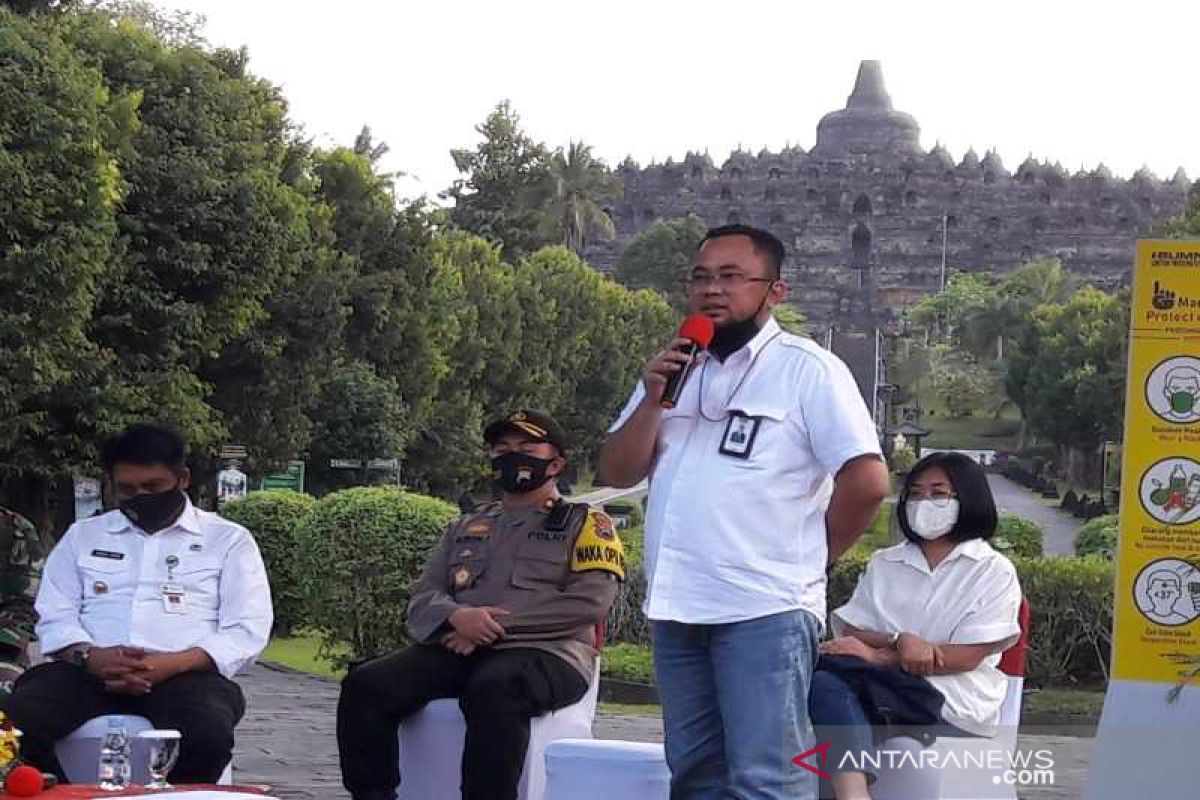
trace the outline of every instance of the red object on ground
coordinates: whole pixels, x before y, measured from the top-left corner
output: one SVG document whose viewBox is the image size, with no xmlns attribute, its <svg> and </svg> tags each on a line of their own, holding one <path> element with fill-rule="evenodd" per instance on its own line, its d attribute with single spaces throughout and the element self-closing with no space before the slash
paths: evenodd
<svg viewBox="0 0 1200 800">
<path fill-rule="evenodd" d="M 155 790 L 148 790 L 141 787 L 132 788 L 121 792 L 105 792 L 92 785 L 74 784 L 76 785 L 60 785 L 35 796 L 40 800 L 92 800 L 97 797 L 112 798 L 132 798 L 141 795 L 159 793 Z M 226 786 L 204 785 L 176 785 L 172 791 L 177 792 L 205 790 L 206 791 L 219 791 L 237 792 L 267 795 L 271 788 L 263 786 Z M 17 796 L 5 793 L 2 798 Z"/>
<path fill-rule="evenodd" d="M 14 797 L 31 797 L 41 792 L 44 787 L 44 780 L 41 772 L 36 768 L 26 765 L 21 765 L 11 771 L 5 781 L 5 787 L 6 793 Z"/>
</svg>

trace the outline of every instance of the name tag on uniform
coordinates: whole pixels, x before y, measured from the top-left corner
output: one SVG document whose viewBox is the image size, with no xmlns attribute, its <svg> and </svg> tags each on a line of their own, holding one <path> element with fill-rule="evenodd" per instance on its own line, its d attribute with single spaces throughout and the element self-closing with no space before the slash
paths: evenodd
<svg viewBox="0 0 1200 800">
<path fill-rule="evenodd" d="M 731 412 L 719 449 L 719 453 L 742 459 L 748 459 L 751 455 L 756 437 L 762 421 L 762 417 L 752 417 L 736 412 Z"/>
<path fill-rule="evenodd" d="M 98 549 L 93 549 L 90 554 L 94 557 L 116 560 L 124 560 L 125 554 L 121 552 Z"/>
<path fill-rule="evenodd" d="M 160 594 L 165 613 L 172 614 L 187 614 L 186 601 L 186 591 L 183 586 L 173 583 L 167 583 L 162 585 Z"/>
</svg>

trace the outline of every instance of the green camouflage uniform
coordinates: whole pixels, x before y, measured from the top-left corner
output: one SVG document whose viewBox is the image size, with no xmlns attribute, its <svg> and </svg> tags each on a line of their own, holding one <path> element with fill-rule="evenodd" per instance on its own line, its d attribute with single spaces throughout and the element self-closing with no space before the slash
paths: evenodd
<svg viewBox="0 0 1200 800">
<path fill-rule="evenodd" d="M 34 526 L 22 516 L 0 507 L 0 710 L 5 707 L 14 682 L 29 665 L 29 646 L 33 638 L 37 616 L 34 605 L 39 586 L 46 555 L 42 542 Z"/>
</svg>

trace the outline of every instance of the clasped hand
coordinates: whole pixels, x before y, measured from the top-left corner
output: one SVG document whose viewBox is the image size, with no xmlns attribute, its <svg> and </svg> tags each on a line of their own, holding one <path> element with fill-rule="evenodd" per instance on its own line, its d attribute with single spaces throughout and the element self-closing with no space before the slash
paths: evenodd
<svg viewBox="0 0 1200 800">
<path fill-rule="evenodd" d="M 441 640 L 442 645 L 462 656 L 471 655 L 478 647 L 490 645 L 504 636 L 505 630 L 497 619 L 508 614 L 507 610 L 491 606 L 462 608 L 458 609 L 450 616 L 448 621 L 454 630 L 446 634 Z"/>
<path fill-rule="evenodd" d="M 120 646 L 91 649 L 88 656 L 87 670 L 102 681 L 107 691 L 134 696 L 141 696 L 149 693 L 154 687 L 179 672 L 170 654 L 160 653 L 149 653 L 140 648 Z"/>
</svg>

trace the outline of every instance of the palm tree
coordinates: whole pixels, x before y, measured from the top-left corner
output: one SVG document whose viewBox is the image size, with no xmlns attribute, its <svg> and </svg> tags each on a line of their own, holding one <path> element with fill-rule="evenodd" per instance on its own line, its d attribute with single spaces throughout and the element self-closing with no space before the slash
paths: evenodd
<svg viewBox="0 0 1200 800">
<path fill-rule="evenodd" d="M 545 177 L 534 189 L 531 204 L 542 212 L 541 230 L 547 239 L 559 242 L 580 256 L 587 243 L 598 238 L 610 239 L 615 236 L 615 227 L 612 219 L 601 206 L 602 202 L 620 199 L 623 186 L 609 171 L 604 162 L 592 156 L 591 147 L 581 142 L 571 142 L 565 152 L 560 148 L 551 157 Z"/>
</svg>

